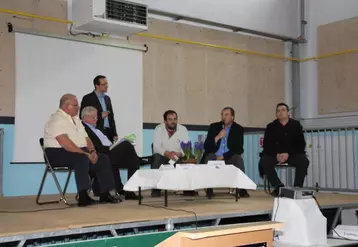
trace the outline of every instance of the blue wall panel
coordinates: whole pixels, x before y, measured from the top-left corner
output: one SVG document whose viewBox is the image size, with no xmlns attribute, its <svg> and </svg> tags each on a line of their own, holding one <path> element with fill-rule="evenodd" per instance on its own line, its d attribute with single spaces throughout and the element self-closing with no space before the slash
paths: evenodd
<svg viewBox="0 0 358 247">
<path fill-rule="evenodd" d="M 14 140 L 14 125 L 0 124 L 0 128 L 4 130 L 4 140 L 3 175 L 3 192 L 4 196 L 13 196 L 36 195 L 40 184 L 45 167 L 45 164 L 10 164 L 13 158 Z M 151 146 L 153 138 L 153 130 L 143 130 L 143 155 L 151 155 Z M 44 187 L 43 194 L 56 194 L 57 190 L 56 186 L 51 176 L 48 176 Z M 205 134 L 207 132 L 199 131 L 190 131 L 189 136 L 193 142 L 197 141 L 198 135 Z M 73 174 L 68 189 L 68 193 L 76 193 L 76 188 Z M 67 174 L 58 174 L 58 177 L 61 184 L 64 184 Z M 121 177 L 124 183 L 127 181 L 127 174 L 126 170 L 121 170 Z"/>
<path fill-rule="evenodd" d="M 0 124 L 0 128 L 4 129 L 4 146 L 3 169 L 3 192 L 4 196 L 13 196 L 36 195 L 45 168 L 44 164 L 11 164 L 13 154 L 14 140 L 14 125 Z M 262 133 L 257 134 L 245 134 L 244 143 L 244 152 L 243 157 L 246 171 L 245 172 L 255 183 L 262 184 L 261 178 L 259 176 L 258 170 L 259 152 L 261 151 L 260 144 L 260 137 Z M 153 129 L 145 129 L 143 132 L 143 155 L 151 155 L 151 146 L 153 138 Z M 44 194 L 54 194 L 58 192 L 51 176 L 48 176 L 47 181 L 44 187 Z M 189 135 L 192 142 L 198 141 L 198 135 L 204 135 L 207 133 L 203 131 L 189 131 Z M 355 152 L 356 178 L 358 178 L 357 158 L 358 150 L 357 140 L 354 144 Z M 72 193 L 76 192 L 76 188 L 73 176 L 70 182 L 68 192 Z M 64 184 L 66 176 L 66 174 L 58 174 L 60 183 Z M 127 178 L 127 172 L 122 169 L 121 174 L 123 182 L 126 182 Z M 355 131 L 356 141 L 358 138 L 358 132 Z M 357 187 L 358 189 L 358 179 L 356 179 Z M 311 137 L 307 136 L 305 137 L 309 139 Z M 145 169 L 150 167 L 144 167 Z"/>
</svg>

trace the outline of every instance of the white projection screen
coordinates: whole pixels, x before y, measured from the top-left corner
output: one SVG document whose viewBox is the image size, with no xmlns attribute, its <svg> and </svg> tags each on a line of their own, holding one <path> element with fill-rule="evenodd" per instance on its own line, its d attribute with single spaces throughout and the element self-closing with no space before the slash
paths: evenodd
<svg viewBox="0 0 358 247">
<path fill-rule="evenodd" d="M 66 93 L 76 94 L 80 103 L 83 96 L 94 90 L 93 79 L 96 75 L 105 75 L 109 83 L 108 94 L 111 98 L 113 105 L 118 135 L 123 136 L 135 134 L 137 138 L 136 143 L 136 150 L 140 156 L 142 152 L 142 60 L 143 52 L 139 50 L 127 49 L 113 46 L 109 46 L 51 37 L 42 36 L 34 34 L 15 33 L 16 51 L 16 81 L 15 134 L 13 163 L 37 163 L 44 162 L 42 153 L 39 143 L 39 138 L 43 137 L 45 123 L 51 114 L 58 110 L 60 97 Z"/>
</svg>

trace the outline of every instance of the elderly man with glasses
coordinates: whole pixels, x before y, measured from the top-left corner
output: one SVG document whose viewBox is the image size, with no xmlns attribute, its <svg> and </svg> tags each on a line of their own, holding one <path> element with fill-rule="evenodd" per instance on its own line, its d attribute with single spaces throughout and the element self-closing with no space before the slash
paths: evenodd
<svg viewBox="0 0 358 247">
<path fill-rule="evenodd" d="M 140 159 L 137 154 L 132 144 L 128 141 L 124 141 L 120 143 L 112 149 L 110 149 L 113 143 L 109 139 L 102 131 L 96 128 L 97 116 L 97 109 L 90 106 L 88 106 L 83 108 L 81 115 L 83 125 L 97 152 L 105 154 L 109 156 L 112 167 L 112 170 L 116 188 L 119 193 L 124 195 L 126 200 L 136 200 L 140 198 L 133 192 L 127 192 L 123 191 L 123 186 L 120 175 L 119 170 L 124 168 L 128 170 L 128 179 L 139 169 Z M 96 183 L 94 183 L 94 192 L 95 190 Z"/>
</svg>

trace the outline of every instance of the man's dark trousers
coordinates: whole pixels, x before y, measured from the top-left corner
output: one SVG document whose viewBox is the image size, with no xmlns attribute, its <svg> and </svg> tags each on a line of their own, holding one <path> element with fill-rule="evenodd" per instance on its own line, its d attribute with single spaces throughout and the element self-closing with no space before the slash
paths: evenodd
<svg viewBox="0 0 358 247">
<path fill-rule="evenodd" d="M 45 151 L 50 163 L 52 167 L 67 167 L 74 170 L 76 183 L 78 192 L 91 189 L 91 183 L 89 173 L 94 173 L 97 178 L 100 185 L 100 193 L 104 193 L 109 191 L 114 188 L 114 182 L 112 173 L 111 166 L 108 156 L 104 154 L 98 154 L 98 159 L 96 164 L 92 164 L 87 155 L 78 153 L 70 152 L 67 151 L 63 148 L 46 148 Z M 83 148 L 84 151 L 88 151 L 89 149 Z"/>
<path fill-rule="evenodd" d="M 243 160 L 241 156 L 242 155 L 235 154 L 226 159 L 225 162 L 227 164 L 231 164 L 238 168 L 243 172 L 245 173 L 245 168 Z M 207 162 L 209 161 L 217 160 L 216 154 L 212 153 L 210 153 L 206 155 L 205 159 L 205 163 L 209 163 Z"/>
<path fill-rule="evenodd" d="M 295 167 L 295 174 L 294 187 L 303 187 L 305 177 L 307 174 L 307 170 L 309 165 L 309 161 L 305 154 L 296 154 L 288 157 L 290 158 L 287 161 L 288 164 Z M 275 168 L 278 163 L 276 156 L 266 155 L 268 154 L 263 154 L 259 162 L 259 168 L 267 177 L 270 183 L 273 187 L 277 187 L 283 184 L 282 183 L 277 174 Z"/>
</svg>

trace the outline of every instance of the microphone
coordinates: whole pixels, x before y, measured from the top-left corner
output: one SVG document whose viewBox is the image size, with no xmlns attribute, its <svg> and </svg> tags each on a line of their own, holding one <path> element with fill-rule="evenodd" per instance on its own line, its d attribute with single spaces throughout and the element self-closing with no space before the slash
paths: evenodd
<svg viewBox="0 0 358 247">
<path fill-rule="evenodd" d="M 224 123 L 222 121 L 222 129 L 226 131 Z M 222 138 L 226 138 L 226 133 L 225 136 Z"/>
</svg>

